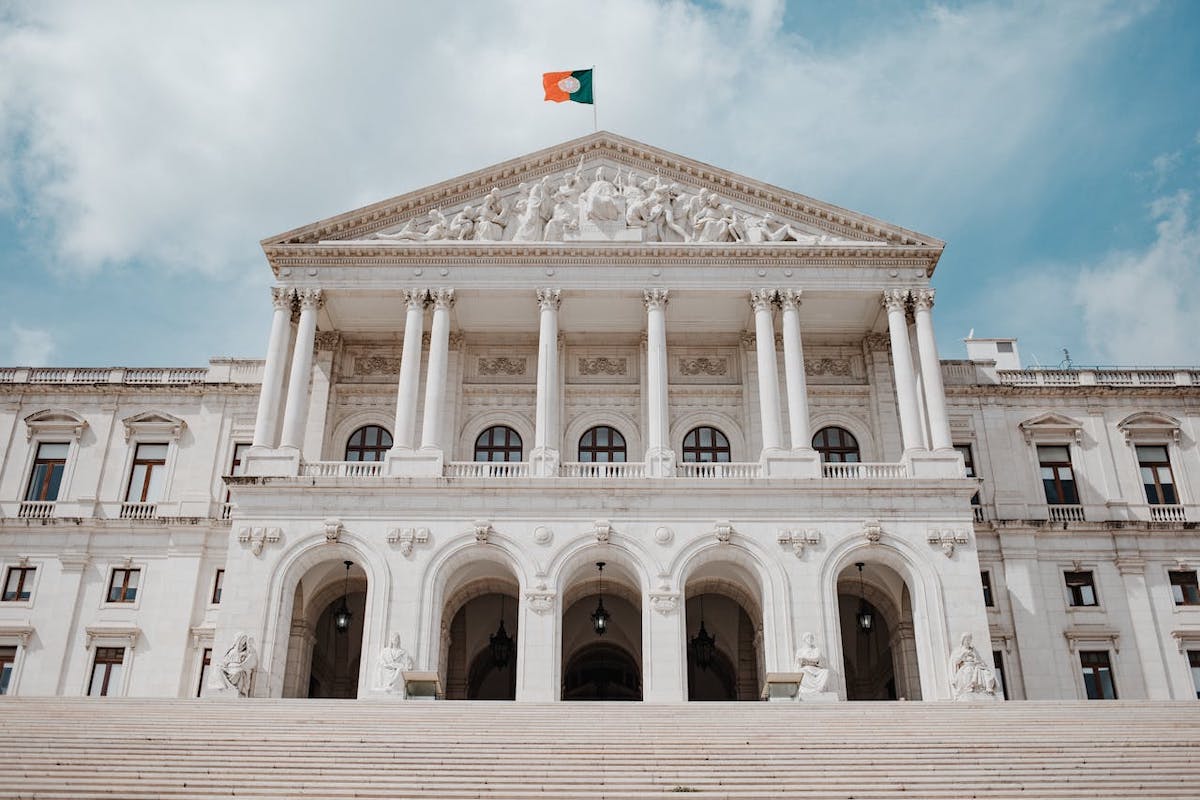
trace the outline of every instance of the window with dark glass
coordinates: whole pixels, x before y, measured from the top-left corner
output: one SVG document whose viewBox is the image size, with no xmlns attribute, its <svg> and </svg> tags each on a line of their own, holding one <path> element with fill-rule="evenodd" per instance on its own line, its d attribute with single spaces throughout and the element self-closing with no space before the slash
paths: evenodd
<svg viewBox="0 0 1200 800">
<path fill-rule="evenodd" d="M 97 647 L 87 694 L 91 696 L 107 696 L 119 690 L 119 685 L 124 656 L 124 648 L 106 647 Z"/>
<path fill-rule="evenodd" d="M 857 462 L 861 461 L 859 446 L 854 436 L 844 429 L 839 427 L 827 427 L 818 431 L 813 438 L 812 445 L 815 450 L 820 453 L 823 462 L 839 463 L 844 462 Z"/>
<path fill-rule="evenodd" d="M 140 568 L 117 568 L 112 571 L 107 597 L 107 602 L 114 603 L 133 603 L 136 599 L 140 575 Z"/>
<path fill-rule="evenodd" d="M 57 500 L 69 448 L 69 443 L 45 443 L 39 443 L 25 499 L 29 501 L 53 501 Z"/>
<path fill-rule="evenodd" d="M 1174 483 L 1167 446 L 1136 446 L 1136 452 L 1147 502 L 1152 505 L 1175 504 L 1179 502 Z"/>
<path fill-rule="evenodd" d="M 1173 570 L 1168 573 L 1175 605 L 1200 605 L 1200 584 L 1195 570 Z"/>
<path fill-rule="evenodd" d="M 1068 591 L 1071 607 L 1079 607 L 1094 606 L 1098 605 L 1092 571 L 1068 571 L 1063 574 Z"/>
<path fill-rule="evenodd" d="M 991 576 L 989 571 L 984 570 L 980 572 L 984 602 L 986 607 L 994 607 L 993 588 L 992 590 Z"/>
<path fill-rule="evenodd" d="M 234 445 L 229 473 L 230 476 L 239 476 L 243 474 L 242 467 L 246 453 L 251 446 L 250 443 L 241 442 Z M 225 503 L 230 502 L 230 493 L 227 488 L 225 495 Z"/>
<path fill-rule="evenodd" d="M 164 443 L 146 443 L 137 445 L 125 501 L 152 503 L 157 502 L 161 497 L 165 476 L 168 445 Z"/>
<path fill-rule="evenodd" d="M 212 648 L 204 648 L 202 655 L 200 673 L 195 695 L 197 697 L 201 697 L 211 663 L 212 653 Z"/>
<path fill-rule="evenodd" d="M 2 597 L 2 601 L 25 601 L 31 597 L 36 567 L 21 567 L 11 567 L 7 570 Z"/>
<path fill-rule="evenodd" d="M 994 670 L 996 677 L 1002 691 L 1002 695 L 1005 700 L 1010 699 L 1007 685 L 1002 651 L 998 650 L 994 650 L 992 654 Z"/>
<path fill-rule="evenodd" d="M 16 654 L 16 646 L 0 646 L 0 695 L 5 695 L 9 693 L 9 688 L 15 666 Z"/>
<path fill-rule="evenodd" d="M 1117 693 L 1108 651 L 1080 651 L 1080 658 L 1086 693 L 1088 699 L 1117 699 Z"/>
<path fill-rule="evenodd" d="M 1069 446 L 1039 446 L 1037 449 L 1042 480 L 1047 504 L 1052 505 L 1074 505 L 1079 503 L 1070 457 Z"/>
<path fill-rule="evenodd" d="M 474 451 L 474 462 L 520 462 L 523 457 L 523 443 L 519 434 L 511 428 L 506 426 L 493 426 L 483 431 L 476 439 Z"/>
<path fill-rule="evenodd" d="M 973 451 L 971 445 L 967 444 L 954 445 L 954 449 L 962 455 L 964 462 L 966 477 L 974 479 L 977 476 L 973 459 Z M 980 494 L 977 490 L 970 501 L 974 505 L 980 505 Z"/>
<path fill-rule="evenodd" d="M 683 462 L 695 463 L 729 462 L 731 458 L 731 451 L 728 439 L 719 429 L 705 426 L 692 429 L 683 439 L 682 458 Z"/>
<path fill-rule="evenodd" d="M 211 604 L 219 604 L 221 600 L 225 570 L 223 569 L 217 569 L 216 571 L 211 599 Z"/>
<path fill-rule="evenodd" d="M 379 462 L 384 460 L 393 443 L 391 434 L 384 428 L 374 425 L 369 425 L 358 429 L 351 434 L 346 447 L 345 461 L 358 462 Z"/>
<path fill-rule="evenodd" d="M 609 426 L 597 426 L 588 430 L 580 437 L 578 450 L 580 462 L 596 463 L 601 462 L 626 462 L 626 442 L 621 433 Z"/>
<path fill-rule="evenodd" d="M 1194 687 L 1196 691 L 1197 699 L 1200 699 L 1200 650 L 1189 650 L 1188 655 L 1189 665 Z"/>
</svg>

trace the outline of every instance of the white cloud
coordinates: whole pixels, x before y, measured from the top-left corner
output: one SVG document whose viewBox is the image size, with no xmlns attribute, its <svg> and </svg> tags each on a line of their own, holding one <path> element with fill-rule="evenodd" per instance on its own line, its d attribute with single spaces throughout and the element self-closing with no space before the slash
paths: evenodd
<svg viewBox="0 0 1200 800">
<path fill-rule="evenodd" d="M 42 366 L 48 364 L 56 348 L 54 337 L 49 331 L 26 327 L 14 322 L 9 324 L 7 350 L 4 363 L 26 366 Z"/>
<path fill-rule="evenodd" d="M 1003 201 L 1000 181 L 1018 169 L 1037 181 L 1039 149 L 1031 146 L 1065 115 L 1063 100 L 1099 42 L 1139 12 L 1115 3 L 982 4 L 954 10 L 937 6 L 866 33 L 838 52 L 820 52 L 801 36 L 783 31 L 781 0 L 730 0 L 703 6 L 687 2 L 512 0 L 458 4 L 450 15 L 440 3 L 310 4 L 299 14 L 291 4 L 27 3 L 0 24 L 0 186 L 30 194 L 38 234 L 49 237 L 59 271 L 86 272 L 134 260 L 158 269 L 200 269 L 217 276 L 262 267 L 255 243 L 264 236 L 590 131 L 589 110 L 541 102 L 539 72 L 595 64 L 601 126 L 831 200 L 879 196 L 877 208 L 861 208 L 907 225 L 938 218 L 940 227 Z"/>
</svg>

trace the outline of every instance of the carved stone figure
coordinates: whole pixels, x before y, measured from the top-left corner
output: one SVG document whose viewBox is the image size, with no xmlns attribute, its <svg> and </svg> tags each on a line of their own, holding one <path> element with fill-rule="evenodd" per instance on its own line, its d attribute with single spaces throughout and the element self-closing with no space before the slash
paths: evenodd
<svg viewBox="0 0 1200 800">
<path fill-rule="evenodd" d="M 971 633 L 963 633 L 960 639 L 960 645 L 953 650 L 950 659 L 951 685 L 954 700 L 994 699 L 997 683 L 994 672 L 982 660 L 978 651 L 973 645 Z"/>
<path fill-rule="evenodd" d="M 257 663 L 257 659 L 251 638 L 246 633 L 238 633 L 234 642 L 225 653 L 221 661 L 218 673 L 225 687 L 236 691 L 239 697 L 248 697 L 250 693 L 253 673 Z"/>
<path fill-rule="evenodd" d="M 734 240 L 730 229 L 734 221 L 720 201 L 720 197 L 714 193 L 708 196 L 707 205 L 697 214 L 694 224 L 694 229 L 696 233 L 696 241 L 703 242 L 726 242 Z"/>
<path fill-rule="evenodd" d="M 584 213 L 588 220 L 599 223 L 617 222 L 621 217 L 621 210 L 619 206 L 619 196 L 616 186 L 605 178 L 602 166 L 596 170 L 595 177 L 593 181 L 583 194 L 581 200 Z"/>
<path fill-rule="evenodd" d="M 414 217 L 409 219 L 400 230 L 392 233 L 379 232 L 374 234 L 371 238 L 399 241 L 418 241 L 425 240 L 427 236 L 426 232 L 419 231 L 416 227 L 418 217 Z"/>
<path fill-rule="evenodd" d="M 473 238 L 475 223 L 475 212 L 472 206 L 467 205 L 450 222 L 447 238 L 458 240 L 469 240 Z"/>
<path fill-rule="evenodd" d="M 561 200 L 555 205 L 551 220 L 545 224 L 542 240 L 549 242 L 561 242 L 565 241 L 567 231 L 575 231 L 578 227 L 578 219 L 573 210 L 574 206 L 565 200 Z"/>
<path fill-rule="evenodd" d="M 804 695 L 811 695 L 825 692 L 829 680 L 830 670 L 825 666 L 822 652 L 816 644 L 815 635 L 809 631 L 802 635 L 802 645 L 796 652 L 797 672 L 803 674 L 796 699 L 802 699 Z"/>
<path fill-rule="evenodd" d="M 399 633 L 393 633 L 387 645 L 381 651 L 378 658 L 377 673 L 377 688 L 389 694 L 397 694 L 404 698 L 406 691 L 402 672 L 413 669 L 413 660 L 401 645 L 401 638 Z"/>
<path fill-rule="evenodd" d="M 529 190 L 526 196 L 517 202 L 514 208 L 517 215 L 517 223 L 514 230 L 512 241 L 523 242 L 538 241 L 545 225 L 542 218 L 542 209 L 546 202 L 542 184 L 534 184 Z"/>
<path fill-rule="evenodd" d="M 500 241 L 503 237 L 505 228 L 508 222 L 508 209 L 502 200 L 498 189 L 493 188 L 485 198 L 477 213 L 473 238 L 478 241 Z"/>
</svg>

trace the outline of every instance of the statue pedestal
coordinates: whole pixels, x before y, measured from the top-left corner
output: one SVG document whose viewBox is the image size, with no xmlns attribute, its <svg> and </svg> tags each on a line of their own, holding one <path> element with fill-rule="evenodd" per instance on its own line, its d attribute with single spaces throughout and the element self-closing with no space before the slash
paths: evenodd
<svg viewBox="0 0 1200 800">
<path fill-rule="evenodd" d="M 953 699 L 957 702 L 994 702 L 1002 700 L 1002 696 L 994 692 L 985 692 L 977 691 L 958 695 Z"/>
<path fill-rule="evenodd" d="M 567 231 L 564 236 L 565 241 L 571 242 L 575 241 L 628 242 L 641 242 L 643 238 L 643 228 L 629 228 L 623 219 L 609 222 L 597 222 L 589 220 L 581 220 L 577 231 Z"/>
<path fill-rule="evenodd" d="M 406 690 L 407 699 L 417 701 L 430 701 L 443 698 L 443 694 L 439 676 L 436 671 L 427 671 L 405 670 L 402 674 Z"/>
<path fill-rule="evenodd" d="M 789 672 L 785 673 L 767 673 L 760 698 L 769 702 L 813 702 L 817 703 L 828 702 L 836 702 L 840 700 L 839 696 L 833 692 L 800 692 L 801 681 L 806 677 L 806 673 L 800 672 Z"/>
</svg>

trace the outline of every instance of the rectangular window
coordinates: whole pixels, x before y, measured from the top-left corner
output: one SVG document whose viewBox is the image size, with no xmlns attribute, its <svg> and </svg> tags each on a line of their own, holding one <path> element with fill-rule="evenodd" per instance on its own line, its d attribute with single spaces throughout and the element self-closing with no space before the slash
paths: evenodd
<svg viewBox="0 0 1200 800">
<path fill-rule="evenodd" d="M 46 443 L 39 443 L 25 498 L 28 501 L 57 501 L 70 443 Z"/>
<path fill-rule="evenodd" d="M 239 476 L 243 474 L 242 470 L 246 452 L 251 447 L 251 443 L 235 443 L 234 446 L 231 466 L 228 474 L 231 476 Z M 230 502 L 230 491 L 226 489 L 224 502 Z"/>
<path fill-rule="evenodd" d="M 221 600 L 225 570 L 223 569 L 218 569 L 215 576 L 211 601 L 212 604 L 219 604 Z"/>
<path fill-rule="evenodd" d="M 985 607 L 994 607 L 994 599 L 990 573 L 989 571 L 985 570 L 980 573 L 984 601 Z"/>
<path fill-rule="evenodd" d="M 1080 651 L 1080 658 L 1086 692 L 1088 699 L 1106 699 L 1113 700 L 1117 699 L 1117 693 L 1108 651 Z"/>
<path fill-rule="evenodd" d="M 117 568 L 112 571 L 107 597 L 107 602 L 114 603 L 133 603 L 136 599 L 140 575 L 140 568 Z"/>
<path fill-rule="evenodd" d="M 977 477 L 973 460 L 973 454 L 971 445 L 967 444 L 961 444 L 959 445 L 954 445 L 954 449 L 963 456 L 966 476 L 973 479 Z M 980 495 L 977 491 L 970 500 L 973 505 L 980 505 Z"/>
<path fill-rule="evenodd" d="M 1176 606 L 1189 605 L 1200 605 L 1200 584 L 1198 584 L 1197 572 L 1193 570 L 1169 570 L 1169 576 L 1174 602 Z"/>
<path fill-rule="evenodd" d="M 91 696 L 107 696 L 119 690 L 119 684 L 124 657 L 124 648 L 104 647 L 97 647 L 87 694 Z"/>
<path fill-rule="evenodd" d="M 1002 651 L 996 649 L 992 654 L 995 675 L 1002 691 L 1002 695 L 1005 700 L 1010 699 L 1005 675 Z"/>
<path fill-rule="evenodd" d="M 0 646 L 0 695 L 4 695 L 8 694 L 13 672 L 15 668 L 16 652 L 16 646 Z"/>
<path fill-rule="evenodd" d="M 126 502 L 140 502 L 152 503 L 160 501 L 165 477 L 168 445 L 164 443 L 137 444 L 126 497 Z"/>
<path fill-rule="evenodd" d="M 199 679 L 195 696 L 199 698 L 202 694 L 205 683 L 211 662 L 212 652 L 212 648 L 205 648 L 203 651 Z"/>
<path fill-rule="evenodd" d="M 1166 446 L 1136 446 L 1136 452 L 1147 502 L 1152 505 L 1172 505 L 1179 502 L 1173 479 L 1173 475 Z"/>
<path fill-rule="evenodd" d="M 1200 699 L 1200 650 L 1189 650 L 1188 655 L 1189 665 L 1194 687 L 1196 691 L 1197 699 Z"/>
<path fill-rule="evenodd" d="M 7 572 L 3 589 L 2 600 L 6 602 L 13 601 L 24 601 L 30 599 L 33 586 L 33 582 L 36 571 L 36 567 L 10 567 Z"/>
<path fill-rule="evenodd" d="M 1098 606 L 1092 571 L 1066 571 L 1064 576 L 1070 599 L 1070 606 L 1075 607 Z"/>
<path fill-rule="evenodd" d="M 1079 503 L 1068 446 L 1039 446 L 1037 450 L 1042 480 L 1047 504 L 1054 505 L 1075 505 Z"/>
</svg>

